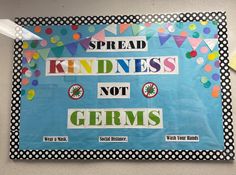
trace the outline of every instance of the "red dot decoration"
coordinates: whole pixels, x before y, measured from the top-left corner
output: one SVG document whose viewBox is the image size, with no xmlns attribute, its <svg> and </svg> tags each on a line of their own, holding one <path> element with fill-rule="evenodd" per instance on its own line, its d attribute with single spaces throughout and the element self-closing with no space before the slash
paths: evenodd
<svg viewBox="0 0 236 175">
<path fill-rule="evenodd" d="M 194 50 L 190 52 L 190 56 L 192 57 L 196 57 L 197 56 L 197 52 Z"/>
<path fill-rule="evenodd" d="M 73 30 L 77 30 L 78 28 L 78 26 L 76 25 L 72 25 L 71 28 Z"/>
<path fill-rule="evenodd" d="M 45 33 L 49 35 L 53 33 L 53 30 L 51 28 L 47 28 L 45 31 Z"/>
<path fill-rule="evenodd" d="M 22 68 L 22 74 L 25 74 L 28 69 L 29 68 L 26 67 Z"/>
</svg>

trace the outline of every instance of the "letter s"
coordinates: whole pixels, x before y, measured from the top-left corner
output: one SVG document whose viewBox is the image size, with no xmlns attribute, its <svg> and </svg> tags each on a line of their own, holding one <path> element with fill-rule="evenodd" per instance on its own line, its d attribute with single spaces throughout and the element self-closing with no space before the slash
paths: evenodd
<svg viewBox="0 0 236 175">
<path fill-rule="evenodd" d="M 176 66 L 175 64 L 176 62 L 175 58 L 171 57 L 169 57 L 165 59 L 164 62 L 164 72 L 173 72 L 175 70 Z"/>
<path fill-rule="evenodd" d="M 155 126 L 159 124 L 160 124 L 160 115 L 159 117 L 160 113 L 160 112 L 156 110 L 152 110 L 154 111 L 150 111 L 149 115 L 149 119 L 148 123 L 149 127 L 151 124 L 151 126 Z"/>
</svg>

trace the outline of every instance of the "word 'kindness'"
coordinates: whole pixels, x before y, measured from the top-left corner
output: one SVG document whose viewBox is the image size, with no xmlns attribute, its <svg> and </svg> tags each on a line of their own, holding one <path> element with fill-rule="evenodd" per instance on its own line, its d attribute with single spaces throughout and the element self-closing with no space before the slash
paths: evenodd
<svg viewBox="0 0 236 175">
<path fill-rule="evenodd" d="M 54 76 L 75 75 L 132 75 L 137 74 L 135 75 L 144 74 L 178 74 L 178 56 L 153 56 L 155 57 L 129 58 L 51 58 L 46 60 L 46 75 L 49 76 L 56 75 Z"/>
</svg>

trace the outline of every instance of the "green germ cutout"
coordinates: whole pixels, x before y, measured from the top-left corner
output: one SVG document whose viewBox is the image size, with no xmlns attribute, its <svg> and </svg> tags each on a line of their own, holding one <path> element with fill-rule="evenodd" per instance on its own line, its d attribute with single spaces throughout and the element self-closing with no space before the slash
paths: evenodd
<svg viewBox="0 0 236 175">
<path fill-rule="evenodd" d="M 73 95 L 79 96 L 81 93 L 78 88 L 75 88 L 73 91 Z"/>
<path fill-rule="evenodd" d="M 150 94 L 154 94 L 155 92 L 154 87 L 152 86 L 147 86 L 145 90 L 146 92 Z"/>
</svg>

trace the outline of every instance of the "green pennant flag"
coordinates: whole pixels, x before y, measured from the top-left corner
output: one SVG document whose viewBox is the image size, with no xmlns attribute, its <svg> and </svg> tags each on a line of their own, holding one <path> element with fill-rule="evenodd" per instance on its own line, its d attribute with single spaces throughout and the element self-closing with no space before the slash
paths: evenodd
<svg viewBox="0 0 236 175">
<path fill-rule="evenodd" d="M 139 34 L 141 30 L 142 31 L 144 28 L 144 27 L 136 24 L 132 24 L 132 29 L 134 37 L 135 36 Z"/>
<path fill-rule="evenodd" d="M 47 48 L 38 50 L 37 51 L 43 59 L 46 59 L 47 58 L 50 51 L 50 48 Z"/>
<path fill-rule="evenodd" d="M 147 40 L 148 40 L 155 35 L 156 32 L 153 30 L 150 30 L 146 31 L 146 36 Z"/>
<path fill-rule="evenodd" d="M 64 46 L 59 46 L 61 47 L 55 47 L 51 48 L 51 50 L 55 57 L 61 57 L 61 55 L 62 55 L 64 50 Z"/>
</svg>

